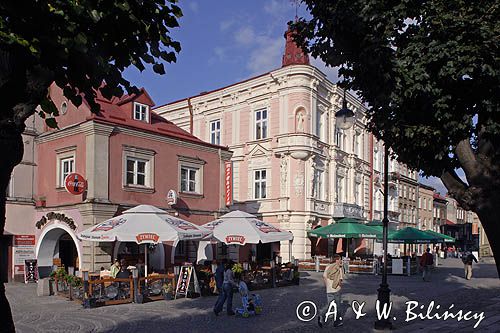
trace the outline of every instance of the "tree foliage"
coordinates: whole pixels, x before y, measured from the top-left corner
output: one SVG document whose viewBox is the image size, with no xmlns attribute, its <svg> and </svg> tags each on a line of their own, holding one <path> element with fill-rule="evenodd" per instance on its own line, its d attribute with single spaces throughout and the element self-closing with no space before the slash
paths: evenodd
<svg viewBox="0 0 500 333">
<path fill-rule="evenodd" d="M 431 175 L 440 175 L 443 169 L 461 167 L 455 149 L 460 141 L 470 139 L 473 149 L 479 146 L 478 137 L 486 137 L 497 144 L 500 136 L 499 109 L 499 47 L 500 43 L 499 2 L 492 0 L 468 1 L 377 1 L 349 0 L 321 1 L 305 0 L 312 15 L 310 20 L 301 19 L 295 26 L 299 32 L 299 42 L 331 66 L 341 66 L 340 74 L 346 79 L 350 88 L 356 90 L 369 106 L 370 128 L 378 136 L 384 139 L 404 162 Z"/>
<path fill-rule="evenodd" d="M 62 89 L 65 96 L 76 106 L 81 105 L 84 97 L 93 112 L 99 112 L 99 107 L 95 100 L 98 88 L 105 98 L 122 96 L 124 88 L 130 94 L 138 91 L 121 74 L 128 66 L 134 66 L 141 71 L 150 65 L 156 73 L 165 74 L 164 62 L 175 62 L 181 45 L 170 37 L 170 29 L 178 26 L 178 20 L 182 15 L 182 11 L 176 4 L 176 0 L 27 0 L 0 1 L 0 95 L 2 99 L 2 108 L 0 112 L 0 145 L 2 152 L 0 163 L 0 235 L 4 233 L 6 206 L 6 191 L 13 168 L 22 160 L 24 147 L 22 137 L 26 119 L 35 113 L 39 105 L 39 115 L 45 119 L 48 126 L 57 127 L 58 110 L 48 95 L 48 88 L 54 82 Z M 6 262 L 0 268 L 0 306 L 3 320 L 0 326 L 0 332 L 11 332 L 15 330 L 9 305 L 5 294 Z M 0 242 L 6 242 L 5 236 Z"/>
<path fill-rule="evenodd" d="M 40 115 L 51 119 L 58 114 L 58 110 L 43 90 L 53 81 L 64 90 L 64 95 L 77 106 L 81 104 L 83 95 L 94 113 L 100 109 L 94 100 L 97 88 L 102 87 L 101 92 L 106 97 L 121 96 L 125 88 L 129 93 L 137 90 L 122 76 L 123 70 L 132 65 L 142 71 L 149 64 L 156 73 L 165 74 L 163 62 L 173 62 L 177 59 L 175 53 L 180 51 L 180 44 L 169 37 L 170 29 L 178 26 L 178 18 L 182 16 L 182 11 L 176 4 L 176 0 L 161 1 L 155 0 L 137 0 L 115 1 L 93 0 L 18 0 L 14 1 L 1 1 L 0 6 L 0 50 L 2 55 L 0 73 L 0 90 L 3 99 L 9 95 L 7 106 L 4 101 L 0 119 L 4 121 L 13 120 L 19 125 L 34 111 L 33 106 L 40 104 L 43 110 Z M 46 122 L 51 127 L 57 125 L 53 119 Z M 30 101 L 30 92 L 35 96 L 34 101 Z"/>
<path fill-rule="evenodd" d="M 296 41 L 314 56 L 320 58 L 331 66 L 341 66 L 339 72 L 346 86 L 358 92 L 368 106 L 369 130 L 389 145 L 399 160 L 429 175 L 440 176 L 452 196 L 466 209 L 471 209 L 478 214 L 485 229 L 497 261 L 497 268 L 500 274 L 500 239 L 497 208 L 500 201 L 500 19 L 500 3 L 496 0 L 457 1 L 437 0 L 372 0 L 304 0 L 311 15 L 310 19 L 301 19 L 294 23 Z M 468 182 L 459 178 L 455 171 L 458 167 L 464 170 Z"/>
</svg>

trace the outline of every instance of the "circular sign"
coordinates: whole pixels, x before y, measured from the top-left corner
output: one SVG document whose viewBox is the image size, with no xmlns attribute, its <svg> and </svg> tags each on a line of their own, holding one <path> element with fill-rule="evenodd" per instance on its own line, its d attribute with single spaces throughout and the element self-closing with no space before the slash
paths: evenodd
<svg viewBox="0 0 500 333">
<path fill-rule="evenodd" d="M 79 195 L 81 194 L 86 190 L 87 186 L 87 182 L 82 175 L 81 175 L 77 173 L 71 173 L 65 177 L 64 186 L 66 190 L 70 193 L 75 195 Z"/>
<path fill-rule="evenodd" d="M 175 190 L 169 190 L 167 194 L 167 204 L 170 205 L 175 205 L 177 202 L 177 194 Z"/>
</svg>

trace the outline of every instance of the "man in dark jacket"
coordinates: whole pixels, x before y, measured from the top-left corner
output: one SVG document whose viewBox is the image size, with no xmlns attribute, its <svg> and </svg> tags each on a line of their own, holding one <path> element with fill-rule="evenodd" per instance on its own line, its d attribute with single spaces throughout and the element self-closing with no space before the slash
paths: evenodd
<svg viewBox="0 0 500 333">
<path fill-rule="evenodd" d="M 467 252 L 463 257 L 462 259 L 464 264 L 465 277 L 468 281 L 469 280 L 472 278 L 472 267 L 473 261 L 478 262 L 476 258 L 471 252 Z"/>
<path fill-rule="evenodd" d="M 420 265 L 422 269 L 422 277 L 424 281 L 429 281 L 430 279 L 431 268 L 433 264 L 433 256 L 430 252 L 430 248 L 427 248 L 425 253 L 422 256 L 420 260 Z"/>
<path fill-rule="evenodd" d="M 218 316 L 218 312 L 216 311 L 216 307 L 218 307 L 218 304 L 223 301 L 224 297 L 223 284 L 224 280 L 225 260 L 221 260 L 223 261 L 218 261 L 217 267 L 214 275 L 215 275 L 216 286 L 218 293 L 218 298 L 214 307 L 214 311 Z"/>
</svg>

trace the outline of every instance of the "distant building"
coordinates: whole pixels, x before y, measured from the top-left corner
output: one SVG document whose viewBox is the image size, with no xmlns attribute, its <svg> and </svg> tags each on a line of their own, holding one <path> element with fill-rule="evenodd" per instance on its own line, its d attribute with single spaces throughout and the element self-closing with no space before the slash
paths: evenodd
<svg viewBox="0 0 500 333">
<path fill-rule="evenodd" d="M 433 221 L 432 230 L 438 232 L 440 232 L 440 228 L 441 226 L 446 224 L 447 218 L 447 201 L 445 197 L 443 197 L 438 193 L 434 193 L 433 198 Z"/>
<path fill-rule="evenodd" d="M 433 225 L 433 209 L 434 205 L 433 204 L 435 188 L 419 183 L 418 192 L 418 220 L 417 227 L 422 230 L 434 230 Z"/>
</svg>

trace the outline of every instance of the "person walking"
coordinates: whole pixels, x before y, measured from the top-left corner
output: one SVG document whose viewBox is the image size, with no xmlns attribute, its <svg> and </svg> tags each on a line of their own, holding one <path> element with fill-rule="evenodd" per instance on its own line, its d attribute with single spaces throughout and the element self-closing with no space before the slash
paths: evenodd
<svg viewBox="0 0 500 333">
<path fill-rule="evenodd" d="M 323 279 L 326 287 L 327 303 L 325 307 L 320 310 L 318 318 L 318 326 L 323 328 L 323 325 L 327 323 L 330 318 L 327 317 L 328 312 L 333 301 L 335 301 L 336 309 L 336 317 L 334 321 L 334 327 L 338 327 L 344 325 L 340 318 L 341 297 L 340 292 L 342 282 L 344 277 L 343 272 L 342 261 L 340 255 L 335 254 L 333 258 L 334 262 L 332 264 L 328 265 L 323 274 Z"/>
<path fill-rule="evenodd" d="M 430 252 L 430 248 L 427 248 L 425 253 L 421 256 L 420 261 L 420 266 L 422 270 L 422 275 L 423 281 L 430 281 L 431 268 L 433 264 L 433 256 Z"/>
<path fill-rule="evenodd" d="M 464 255 L 463 260 L 464 265 L 465 277 L 468 281 L 469 280 L 472 278 L 472 267 L 473 261 L 478 262 L 476 258 L 471 252 L 468 252 Z"/>
<path fill-rule="evenodd" d="M 225 264 L 225 260 L 222 260 L 217 262 L 217 266 L 214 274 L 215 278 L 216 285 L 216 289 L 218 293 L 218 297 L 213 310 L 216 315 L 218 315 L 218 311 L 216 311 L 219 307 L 219 303 L 224 303 L 224 293 L 223 286 L 224 278 Z"/>
<path fill-rule="evenodd" d="M 234 315 L 235 313 L 232 308 L 233 294 L 233 287 L 238 287 L 234 280 L 234 274 L 232 270 L 234 263 L 231 261 L 226 265 L 224 273 L 223 285 L 222 286 L 223 294 L 222 298 L 218 300 L 213 310 L 216 316 L 222 311 L 224 303 L 227 301 L 226 311 L 228 315 Z"/>
</svg>

